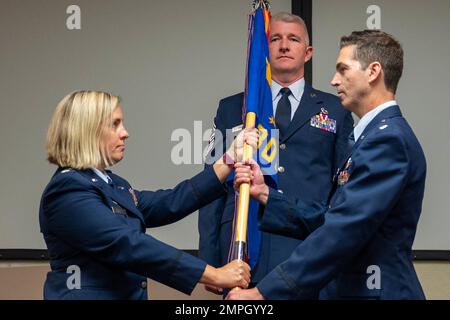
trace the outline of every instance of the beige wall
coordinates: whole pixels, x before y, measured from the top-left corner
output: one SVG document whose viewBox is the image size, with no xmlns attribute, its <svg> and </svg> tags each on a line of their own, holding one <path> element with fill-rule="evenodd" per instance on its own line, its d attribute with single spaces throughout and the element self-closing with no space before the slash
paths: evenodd
<svg viewBox="0 0 450 320">
<path fill-rule="evenodd" d="M 26 299 L 42 299 L 42 287 L 46 273 L 49 269 L 48 263 L 44 262 L 33 263 L 25 262 L 2 262 L 0 265 L 0 300 L 6 300 L 15 299 L 19 300 Z M 427 299 L 450 300 L 450 262 L 416 262 L 415 266 L 427 298 Z M 202 285 L 197 286 L 192 295 L 188 296 L 168 287 L 153 281 L 149 281 L 149 298 L 156 300 L 174 299 L 173 300 L 183 299 L 204 300 L 219 299 L 221 298 L 204 290 Z"/>
<path fill-rule="evenodd" d="M 182 0 L 160 1 L 138 0 L 0 0 L 0 71 L 0 136 L 15 139 L 0 139 L 2 153 L 0 171 L 0 249 L 46 249 L 39 225 L 38 216 L 40 195 L 56 168 L 45 160 L 45 135 L 52 114 L 59 100 L 69 92 L 80 89 L 105 90 L 123 97 L 121 105 L 130 136 L 125 159 L 111 169 L 128 180 L 135 189 L 153 190 L 173 187 L 182 179 L 189 178 L 202 170 L 204 164 L 194 164 L 194 156 L 199 157 L 207 144 L 202 138 L 205 131 L 211 128 L 219 99 L 244 90 L 248 17 L 251 7 L 251 0 Z M 186 249 L 198 249 L 197 212 L 173 224 L 149 229 L 152 236 L 175 247 Z M 66 30 L 66 8 L 74 2 L 81 7 L 81 30 Z M 177 165 L 172 161 L 171 150 L 184 140 L 192 154 L 191 163 Z M 291 10 L 291 0 L 277 0 L 272 3 L 273 12 Z M 189 138 L 181 139 L 171 135 L 178 129 L 189 130 Z M 202 120 L 201 134 L 194 133 L 194 124 Z"/>
<path fill-rule="evenodd" d="M 434 300 L 450 300 L 450 262 L 446 261 L 441 262 L 415 262 L 416 273 L 417 272 L 427 299 Z"/>
<path fill-rule="evenodd" d="M 17 261 L 15 262 L 0 262 L 0 300 L 39 300 L 43 298 L 42 290 L 46 274 L 50 269 L 48 262 L 29 262 Z M 180 292 L 152 280 L 149 280 L 149 298 L 156 300 L 176 300 L 183 299 L 204 300 L 221 299 L 221 297 L 205 291 L 202 285 L 197 286 L 191 296 L 186 295 Z"/>
<path fill-rule="evenodd" d="M 314 85 L 318 89 L 336 93 L 335 89 L 331 87 L 330 81 L 334 73 L 340 36 L 347 35 L 352 31 L 366 29 L 368 16 L 367 10 L 370 5 L 377 5 L 380 9 L 382 30 L 392 34 L 399 40 L 405 50 L 403 75 L 400 81 L 396 97 L 403 114 L 413 129 L 423 148 L 427 162 L 427 173 L 423 206 L 413 247 L 414 250 L 450 250 L 450 234 L 447 229 L 450 224 L 448 186 L 450 175 L 448 168 L 448 160 L 450 153 L 450 145 L 448 141 L 450 130 L 448 123 L 450 111 L 446 102 L 450 100 L 450 90 L 448 90 L 450 81 L 450 59 L 450 41 L 443 41 L 442 37 L 444 30 L 450 30 L 450 1 L 446 0 L 393 0 L 314 0 L 313 9 L 313 41 L 314 47 L 313 70 Z"/>
</svg>

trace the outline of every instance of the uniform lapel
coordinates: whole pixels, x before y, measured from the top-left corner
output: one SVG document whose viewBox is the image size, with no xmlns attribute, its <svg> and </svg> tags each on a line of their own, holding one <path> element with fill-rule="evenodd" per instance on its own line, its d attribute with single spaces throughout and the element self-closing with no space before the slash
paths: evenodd
<svg viewBox="0 0 450 320">
<path fill-rule="evenodd" d="M 127 188 L 127 186 L 123 186 L 121 182 L 115 179 L 113 175 L 109 175 L 113 182 L 113 185 L 109 185 L 96 175 L 94 171 L 88 169 L 86 170 L 82 170 L 82 174 L 85 176 L 108 197 L 115 201 L 121 206 L 138 217 L 145 226 L 145 222 L 141 213 L 137 208 L 133 200 L 133 198 L 130 192 Z"/>
<path fill-rule="evenodd" d="M 296 111 L 289 127 L 284 137 L 280 138 L 280 142 L 284 142 L 297 131 L 310 121 L 311 117 L 315 116 L 316 114 L 320 113 L 321 107 L 325 107 L 322 105 L 323 101 L 319 97 L 315 91 L 309 84 L 305 83 L 305 87 L 299 106 Z"/>
<path fill-rule="evenodd" d="M 384 110 L 377 115 L 366 127 L 356 142 L 351 150 L 349 150 L 347 156 L 343 159 L 346 159 L 341 164 L 334 178 L 335 178 L 346 164 L 348 160 L 354 152 L 359 146 L 366 137 L 372 133 L 375 128 L 387 119 L 395 117 L 402 116 L 399 106 L 393 106 Z"/>
<path fill-rule="evenodd" d="M 114 177 L 111 177 L 114 183 L 112 195 L 113 199 L 119 204 L 137 216 L 142 222 L 145 226 L 145 223 L 143 217 L 141 213 L 136 206 L 133 200 L 133 198 L 129 188 L 127 190 L 127 186 L 123 186 L 120 182 L 121 181 L 115 181 Z"/>
</svg>

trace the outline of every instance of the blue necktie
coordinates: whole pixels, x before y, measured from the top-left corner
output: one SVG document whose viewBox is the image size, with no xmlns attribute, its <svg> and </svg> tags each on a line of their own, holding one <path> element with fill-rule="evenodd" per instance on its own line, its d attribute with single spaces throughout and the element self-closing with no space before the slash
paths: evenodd
<svg viewBox="0 0 450 320">
<path fill-rule="evenodd" d="M 277 105 L 275 120 L 277 128 L 279 129 L 280 137 L 283 137 L 286 133 L 291 121 L 291 105 L 289 100 L 289 96 L 291 92 L 289 88 L 283 88 L 279 91 L 282 95 Z"/>
</svg>

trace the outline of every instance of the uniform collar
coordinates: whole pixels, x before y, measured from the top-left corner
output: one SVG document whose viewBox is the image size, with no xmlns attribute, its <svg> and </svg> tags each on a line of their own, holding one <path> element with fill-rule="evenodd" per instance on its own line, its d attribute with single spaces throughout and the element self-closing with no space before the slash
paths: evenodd
<svg viewBox="0 0 450 320">
<path fill-rule="evenodd" d="M 108 184 L 110 179 L 112 182 L 112 180 L 108 175 L 106 172 L 103 172 L 99 170 L 96 168 L 91 168 L 94 172 L 98 176 L 106 183 Z"/>
<path fill-rule="evenodd" d="M 354 135 L 355 141 L 357 141 L 369 123 L 381 112 L 389 107 L 397 105 L 397 103 L 395 100 L 391 100 L 380 105 L 370 111 L 363 116 L 355 127 L 354 130 Z"/>
<path fill-rule="evenodd" d="M 346 163 L 349 158 L 355 150 L 359 147 L 360 143 L 365 140 L 366 136 L 381 122 L 384 123 L 388 119 L 396 117 L 402 117 L 402 114 L 398 105 L 394 105 L 386 108 L 378 113 L 365 127 L 361 135 L 356 141 L 354 145 L 348 152 L 344 158 L 345 160 L 338 168 L 342 168 Z"/>
<path fill-rule="evenodd" d="M 103 175 L 105 175 L 111 179 L 112 183 L 111 185 L 102 183 L 95 177 L 99 177 L 105 180 L 92 168 L 88 168 L 90 169 L 76 170 L 88 179 L 94 186 L 98 188 L 109 198 L 113 200 L 123 207 L 130 211 L 140 219 L 142 224 L 145 226 L 145 222 L 141 212 L 137 206 L 134 202 L 133 195 L 134 191 L 129 184 L 122 181 L 117 178 L 111 171 L 107 170 Z M 114 181 L 110 176 L 114 177 Z"/>
<path fill-rule="evenodd" d="M 298 103 L 301 99 L 305 88 L 305 81 L 303 77 L 302 78 L 298 80 L 287 87 L 290 89 L 292 95 Z M 272 80 L 272 84 L 271 88 L 272 94 L 272 100 L 273 102 L 280 93 L 280 91 L 283 87 L 278 83 L 274 80 Z"/>
</svg>

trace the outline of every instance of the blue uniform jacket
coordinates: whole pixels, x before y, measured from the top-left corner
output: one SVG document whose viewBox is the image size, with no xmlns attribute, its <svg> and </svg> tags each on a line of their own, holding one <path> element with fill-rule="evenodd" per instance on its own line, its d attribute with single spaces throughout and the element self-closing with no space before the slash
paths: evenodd
<svg viewBox="0 0 450 320">
<path fill-rule="evenodd" d="M 315 297 L 320 290 L 320 299 L 425 299 L 412 262 L 412 247 L 421 210 L 426 172 L 426 164 L 423 151 L 411 128 L 402 116 L 398 105 L 384 110 L 371 121 L 347 156 L 335 178 L 334 189 L 328 206 L 321 209 L 319 205 L 312 207 L 300 202 L 292 203 L 274 190 L 270 190 L 269 199 L 260 222 L 263 229 L 301 237 L 309 235 L 295 250 L 289 258 L 278 266 L 256 286 L 267 299 L 302 299 Z"/>
<path fill-rule="evenodd" d="M 278 189 L 287 197 L 291 199 L 299 199 L 308 204 L 319 202 L 326 202 L 332 186 L 332 179 L 338 164 L 341 160 L 347 147 L 347 138 L 353 128 L 353 120 L 350 113 L 342 108 L 338 98 L 330 94 L 316 90 L 306 83 L 304 92 L 299 106 L 292 120 L 287 133 L 279 143 L 279 166 L 283 168 L 278 174 Z M 229 185 L 227 195 L 201 209 L 199 215 L 199 256 L 211 264 L 216 266 L 223 265 L 227 260 L 232 228 L 232 222 L 234 211 L 234 191 Z M 257 282 L 278 264 L 288 258 L 301 241 L 295 238 L 263 232 L 262 236 L 259 262 L 252 272 L 252 281 Z M 226 130 L 242 124 L 242 111 L 243 93 L 221 100 L 214 121 L 217 130 L 222 132 L 224 139 Z M 326 131 L 311 125 L 311 119 L 320 113 L 322 108 L 328 112 L 329 119 L 336 120 L 336 133 Z M 223 141 L 215 141 L 217 145 Z"/>
<path fill-rule="evenodd" d="M 113 183 L 112 185 L 106 183 L 91 170 L 79 170 L 59 168 L 47 186 L 42 196 L 40 208 L 40 227 L 49 251 L 51 270 L 47 275 L 44 287 L 44 299 L 147 299 L 147 277 L 172 287 L 187 294 L 191 293 L 204 271 L 206 263 L 186 253 L 161 242 L 145 233 L 147 227 L 155 227 L 173 223 L 223 194 L 224 189 L 211 167 L 191 179 L 181 182 L 173 190 L 142 191 L 133 190 L 126 180 L 108 171 Z M 80 280 L 80 289 L 74 288 L 72 281 L 75 275 L 74 268 L 79 268 Z"/>
</svg>

